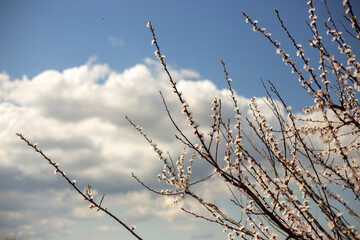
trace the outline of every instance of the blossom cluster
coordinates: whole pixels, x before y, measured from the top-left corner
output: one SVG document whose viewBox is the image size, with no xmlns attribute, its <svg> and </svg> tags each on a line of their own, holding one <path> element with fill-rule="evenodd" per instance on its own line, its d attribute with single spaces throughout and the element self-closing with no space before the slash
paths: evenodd
<svg viewBox="0 0 360 240">
<path fill-rule="evenodd" d="M 359 164 L 360 152 L 360 110 L 357 98 L 360 90 L 360 65 L 351 49 L 338 29 L 325 0 L 323 3 L 329 17 L 324 23 L 326 33 L 338 47 L 339 53 L 330 53 L 318 27 L 319 21 L 314 1 L 307 1 L 310 22 L 308 24 L 314 39 L 309 41 L 311 49 L 319 53 L 319 66 L 313 66 L 302 45 L 298 43 L 285 25 L 278 10 L 274 9 L 281 27 L 287 35 L 295 50 L 296 56 L 302 64 L 296 63 L 265 28 L 261 27 L 258 20 L 253 20 L 243 12 L 246 22 L 251 24 L 254 31 L 260 33 L 273 45 L 283 61 L 297 77 L 301 85 L 314 100 L 314 104 L 303 108 L 304 115 L 293 113 L 291 106 L 286 105 L 273 84 L 269 81 L 269 89 L 264 85 L 268 95 L 266 102 L 273 112 L 275 121 L 264 116 L 257 99 L 252 97 L 249 107 L 252 113 L 252 119 L 246 118 L 250 133 L 242 126 L 243 120 L 225 63 L 221 60 L 229 92 L 235 110 L 234 122 L 225 119 L 222 114 L 221 99 L 214 98 L 212 110 L 210 131 L 207 137 L 201 132 L 188 103 L 178 89 L 176 80 L 172 78 L 162 57 L 152 24 L 148 23 L 153 36 L 152 44 L 156 46 L 155 54 L 168 75 L 172 89 L 182 106 L 182 112 L 187 118 L 188 125 L 192 130 L 197 142 L 191 141 L 173 120 L 164 100 L 169 117 L 179 133 L 178 140 L 193 152 L 190 158 L 185 149 L 175 163 L 164 157 L 162 153 L 144 133 L 140 131 L 153 147 L 158 156 L 164 163 L 164 170 L 157 176 L 159 181 L 164 181 L 175 190 L 161 190 L 161 195 L 181 194 L 176 203 L 187 195 L 195 199 L 210 213 L 210 217 L 183 209 L 187 213 L 199 218 L 221 225 L 229 238 L 276 239 L 283 235 L 285 239 L 360 239 L 359 231 L 348 221 L 352 218 L 359 219 L 359 215 L 343 197 L 337 192 L 341 189 L 354 196 L 358 204 L 360 197 L 360 168 Z M 219 177 L 226 182 L 233 197 L 232 202 L 241 209 L 242 214 L 247 216 L 246 220 L 239 221 L 227 214 L 213 203 L 205 200 L 192 191 L 192 186 L 215 176 Z M 213 172 L 206 178 L 196 181 L 190 182 L 192 163 L 195 159 L 203 160 L 213 168 Z M 350 23 L 358 39 L 360 29 L 357 18 L 354 14 L 350 1 L 344 0 L 343 7 Z M 187 175 L 185 171 L 185 161 L 188 157 Z M 341 62 L 339 54 L 347 59 Z M 235 195 L 233 191 L 239 191 L 239 195 Z M 318 217 L 319 213 L 326 223 Z"/>
</svg>

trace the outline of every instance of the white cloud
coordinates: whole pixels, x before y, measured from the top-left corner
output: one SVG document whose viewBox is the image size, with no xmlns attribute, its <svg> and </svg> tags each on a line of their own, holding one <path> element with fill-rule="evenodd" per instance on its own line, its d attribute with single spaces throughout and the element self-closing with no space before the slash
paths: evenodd
<svg viewBox="0 0 360 240">
<path fill-rule="evenodd" d="M 192 239 L 211 239 L 215 236 L 214 235 L 212 232 L 208 231 L 204 232 L 203 232 L 195 234 L 192 237 Z"/>
<path fill-rule="evenodd" d="M 174 198 L 155 195 L 147 190 L 140 190 L 142 191 L 133 192 L 122 195 L 117 196 L 115 201 L 116 205 L 121 206 L 126 206 L 126 210 L 124 216 L 127 220 L 128 218 L 130 222 L 136 222 L 143 221 L 148 219 L 159 218 L 165 219 L 168 221 L 175 221 L 175 219 L 182 219 L 186 216 L 179 210 L 182 204 L 178 205 L 174 205 Z"/>
<path fill-rule="evenodd" d="M 123 217 L 135 221 L 145 221 L 154 217 L 171 221 L 191 218 L 179 210 L 181 206 L 191 210 L 198 210 L 199 205 L 191 201 L 186 201 L 174 206 L 173 199 L 156 196 L 145 190 L 130 175 L 133 171 L 142 179 L 151 184 L 162 165 L 156 158 L 151 148 L 123 117 L 127 115 L 144 129 L 165 151 L 170 150 L 174 156 L 182 150 L 183 146 L 174 139 L 175 128 L 171 125 L 158 92 L 162 91 L 175 120 L 191 135 L 191 130 L 183 123 L 185 118 L 180 112 L 181 107 L 172 93 L 166 76 L 158 63 L 149 59 L 120 73 L 112 70 L 107 64 L 96 63 L 96 58 L 91 58 L 86 64 L 61 71 L 47 70 L 30 79 L 25 76 L 21 79 L 12 80 L 6 72 L 0 73 L 0 135 L 2 147 L 0 149 L 0 200 L 7 203 L 0 208 L 0 214 L 10 216 L 5 228 L 6 232 L 22 232 L 23 238 L 34 236 L 41 238 L 51 231 L 68 234 L 74 219 L 86 219 L 103 218 L 97 211 L 89 211 L 86 204 L 64 183 L 59 175 L 54 175 L 50 165 L 15 136 L 15 132 L 20 132 L 34 142 L 38 142 L 38 146 L 62 168 L 84 190 L 89 183 L 101 194 L 106 192 L 105 205 L 126 207 Z M 210 125 L 211 99 L 216 96 L 222 99 L 224 114 L 230 116 L 234 114 L 227 90 L 218 89 L 210 80 L 198 80 L 200 74 L 188 69 L 170 69 L 179 84 L 179 88 L 183 91 L 198 122 L 205 128 Z M 246 113 L 249 100 L 238 95 L 240 110 Z M 59 226 L 45 231 L 42 225 L 43 221 L 57 221 Z M 216 193 L 203 190 L 201 193 L 213 199 L 216 195 L 223 194 L 221 188 Z M 30 229 L 25 227 L 35 220 L 39 222 Z M 202 175 L 205 170 L 198 170 Z M 33 215 L 37 211 L 42 212 Z"/>
<path fill-rule="evenodd" d="M 172 230 L 179 231 L 194 231 L 196 229 L 196 225 L 194 224 L 172 224 L 171 227 Z"/>
<path fill-rule="evenodd" d="M 119 46 L 123 46 L 124 44 L 123 40 L 117 37 L 111 36 L 107 39 L 110 41 L 111 45 L 115 46 L 115 47 Z"/>
<path fill-rule="evenodd" d="M 119 229 L 116 227 L 111 226 L 103 225 L 96 228 L 98 231 L 108 232 L 111 231 L 116 231 Z"/>
</svg>

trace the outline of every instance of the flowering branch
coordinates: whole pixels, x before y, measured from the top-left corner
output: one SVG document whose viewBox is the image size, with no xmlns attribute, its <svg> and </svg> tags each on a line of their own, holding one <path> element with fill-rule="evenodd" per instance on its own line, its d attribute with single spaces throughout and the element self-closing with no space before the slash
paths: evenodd
<svg viewBox="0 0 360 240">
<path fill-rule="evenodd" d="M 252 98 L 249 105 L 253 118 L 245 118 L 255 138 L 251 138 L 241 125 L 242 121 L 236 97 L 224 61 L 221 61 L 235 113 L 234 122 L 224 120 L 221 109 L 221 99 L 214 98 L 212 122 L 208 139 L 199 131 L 199 124 L 195 121 L 189 105 L 177 87 L 177 83 L 171 76 L 160 50 L 151 21 L 147 24 L 153 36 L 152 43 L 156 46 L 155 54 L 168 76 L 173 91 L 182 105 L 182 112 L 185 116 L 196 140 L 192 142 L 175 122 L 161 94 L 169 119 L 180 134 L 177 139 L 194 153 L 189 160 L 191 165 L 195 158 L 203 160 L 212 167 L 214 175 L 224 180 L 231 187 L 238 190 L 241 198 L 232 201 L 247 217 L 246 221 L 237 221 L 226 214 L 216 205 L 205 200 L 190 190 L 189 178 L 184 178 L 184 160 L 187 155 L 183 152 L 175 166 L 163 156 L 162 152 L 141 128 L 129 121 L 146 139 L 153 147 L 158 156 L 164 163 L 164 171 L 158 175 L 159 181 L 164 181 L 175 189 L 165 190 L 166 194 L 181 193 L 181 199 L 188 195 L 195 199 L 210 213 L 211 217 L 183 209 L 187 213 L 207 221 L 220 224 L 227 231 L 232 230 L 228 235 L 228 239 L 249 236 L 256 239 L 276 239 L 280 234 L 287 239 L 360 239 L 360 234 L 347 220 L 352 217 L 359 220 L 360 217 L 340 195 L 336 193 L 336 185 L 351 191 L 355 197 L 355 201 L 360 202 L 360 167 L 355 156 L 359 157 L 360 109 L 356 96 L 360 90 L 360 66 L 351 50 L 337 29 L 325 1 L 324 5 L 329 16 L 328 23 L 324 23 L 328 34 L 332 36 L 341 53 L 347 57 L 346 65 L 335 58 L 326 47 L 318 29 L 316 11 L 312 0 L 308 1 L 310 22 L 308 25 L 315 39 L 310 41 L 310 46 L 319 53 L 319 77 L 315 68 L 310 66 L 310 59 L 305 56 L 305 50 L 296 41 L 285 25 L 278 10 L 274 9 L 281 26 L 296 49 L 296 54 L 304 64 L 301 70 L 291 56 L 280 48 L 280 43 L 272 38 L 265 28 L 260 28 L 257 20 L 253 20 L 243 12 L 247 22 L 251 24 L 255 32 L 260 32 L 276 49 L 276 53 L 280 54 L 285 64 L 290 66 L 292 72 L 297 74 L 302 87 L 307 91 L 314 100 L 314 106 L 302 108 L 307 117 L 306 119 L 294 114 L 271 82 L 268 87 L 263 83 L 267 95 L 266 102 L 276 118 L 276 125 L 272 124 L 265 118 L 256 98 Z M 353 14 L 350 1 L 344 1 L 345 13 L 350 15 L 352 26 L 357 32 L 357 21 Z M 327 225 L 316 216 L 320 213 L 327 221 Z M 312 142 L 316 134 L 321 143 Z M 347 210 L 346 217 L 340 208 Z M 218 150 L 225 149 L 222 156 Z M 144 183 L 137 179 L 143 185 L 149 189 Z M 274 101 L 272 94 L 278 99 Z M 231 195 L 235 196 L 230 187 Z M 236 130 L 234 135 L 232 128 Z"/>
<path fill-rule="evenodd" d="M 94 208 L 98 210 L 97 211 L 101 210 L 103 212 L 108 215 L 130 232 L 136 239 L 141 240 L 142 240 L 142 238 L 134 232 L 135 227 L 130 227 L 128 226 L 122 221 L 114 215 L 101 205 L 104 199 L 105 195 L 104 193 L 99 203 L 97 203 L 94 199 L 91 191 L 91 187 L 89 184 L 84 193 L 76 186 L 76 180 L 70 180 L 70 179 L 65 173 L 65 171 L 61 170 L 58 163 L 53 162 L 49 157 L 47 157 L 43 151 L 37 147 L 37 143 L 32 143 L 20 133 L 16 133 L 16 135 L 20 137 L 20 139 L 27 143 L 27 145 L 31 147 L 45 159 L 47 160 L 50 165 L 52 165 L 55 169 L 53 174 L 60 173 L 63 178 L 68 182 L 77 193 L 81 195 L 84 199 L 90 203 L 89 208 L 92 209 Z"/>
<path fill-rule="evenodd" d="M 265 102 L 273 114 L 272 119 L 265 114 L 255 97 L 251 98 L 249 105 L 251 115 L 243 119 L 235 92 L 232 87 L 230 78 L 224 60 L 220 61 L 222 66 L 235 114 L 232 118 L 225 119 L 222 108 L 222 100 L 215 97 L 212 106 L 210 133 L 205 137 L 189 105 L 169 71 L 158 43 L 152 23 L 147 24 L 152 35 L 152 44 L 156 46 L 154 53 L 167 75 L 173 92 L 182 106 L 181 110 L 192 133 L 192 138 L 185 133 L 176 122 L 169 109 L 164 97 L 160 92 L 168 117 L 178 133 L 174 136 L 185 147 L 176 162 L 162 151 L 143 129 L 126 117 L 129 122 L 145 139 L 151 146 L 164 167 L 157 177 L 160 182 L 164 182 L 171 188 L 156 191 L 133 174 L 132 175 L 142 186 L 157 194 L 176 197 L 174 203 L 185 200 L 185 196 L 195 199 L 207 212 L 209 216 L 182 208 L 185 213 L 222 226 L 229 240 L 239 237 L 245 239 L 277 239 L 281 237 L 285 239 L 360 239 L 360 232 L 352 223 L 360 220 L 359 211 L 345 200 L 345 196 L 350 195 L 354 204 L 360 204 L 360 106 L 358 100 L 360 89 L 360 65 L 352 49 L 336 26 L 326 0 L 323 1 L 328 17 L 324 24 L 327 35 L 338 48 L 337 56 L 330 52 L 318 26 L 318 18 L 313 0 L 307 2 L 310 22 L 307 24 L 314 38 L 309 41 L 311 47 L 319 56 L 318 66 L 312 66 L 302 46 L 289 31 L 280 15 L 279 11 L 275 9 L 276 16 L 282 28 L 286 34 L 303 66 L 299 66 L 271 35 L 266 29 L 261 27 L 258 21 L 252 19 L 243 12 L 246 22 L 252 25 L 253 30 L 260 33 L 275 47 L 275 51 L 297 76 L 302 88 L 307 91 L 314 100 L 314 105 L 302 107 L 303 114 L 295 114 L 271 82 L 263 85 L 267 95 Z M 217 178 L 225 182 L 232 197 L 229 201 L 240 210 L 229 213 L 193 190 L 195 185 L 204 183 L 211 178 Z M 35 145 L 19 133 L 17 135 L 51 164 L 54 168 L 54 174 L 59 173 L 90 204 L 89 208 L 95 208 L 106 213 L 133 234 L 138 239 L 142 239 L 134 232 L 135 226 L 129 227 L 109 212 L 102 205 L 105 195 L 103 194 L 99 203 L 94 202 L 90 184 L 84 193 L 77 188 L 75 180 L 70 180 L 60 168 L 58 164 L 53 162 Z M 343 0 L 344 16 L 350 25 L 357 39 L 360 39 L 360 31 L 359 22 L 354 13 L 350 0 Z M 211 167 L 213 171 L 200 180 L 192 180 L 193 161 L 198 161 Z M 248 126 L 243 126 L 244 119 Z M 346 194 L 340 195 L 343 190 Z"/>
</svg>

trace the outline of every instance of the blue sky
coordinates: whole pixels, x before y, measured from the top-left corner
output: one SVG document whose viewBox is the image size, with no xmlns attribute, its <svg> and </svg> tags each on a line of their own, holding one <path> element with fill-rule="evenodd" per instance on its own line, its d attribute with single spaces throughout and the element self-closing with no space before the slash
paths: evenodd
<svg viewBox="0 0 360 240">
<path fill-rule="evenodd" d="M 0 32 L 0 48 L 2 53 L 0 57 L 0 71 L 6 71 L 13 78 L 18 78 L 25 74 L 30 78 L 47 69 L 55 69 L 59 70 L 85 63 L 90 56 L 97 55 L 100 62 L 108 63 L 114 70 L 122 70 L 134 65 L 147 57 L 152 57 L 153 47 L 149 45 L 151 37 L 148 29 L 144 27 L 148 20 L 153 21 L 160 43 L 169 63 L 176 67 L 189 68 L 198 72 L 205 78 L 210 79 L 221 87 L 225 86 L 219 58 L 223 58 L 227 64 L 237 91 L 247 97 L 264 93 L 259 79 L 269 79 L 275 83 L 292 104 L 298 99 L 288 93 L 297 90 L 297 82 L 281 61 L 280 57 L 274 54 L 274 48 L 259 34 L 254 34 L 249 25 L 244 23 L 243 11 L 253 18 L 256 19 L 287 47 L 284 33 L 278 23 L 273 9 L 278 8 L 289 29 L 305 47 L 311 35 L 304 21 L 308 20 L 307 7 L 302 1 L 153 1 L 50 1 L 1 1 Z M 116 38 L 122 43 L 114 47 L 108 38 Z M 342 14 L 342 9 L 338 7 L 331 11 L 336 15 Z M 330 6 L 336 6 L 336 1 L 329 1 Z"/>
<path fill-rule="evenodd" d="M 204 224 L 180 213 L 179 206 L 197 209 L 191 202 L 176 206 L 152 195 L 146 191 L 130 177 L 131 170 L 156 187 L 156 173 L 163 166 L 154 164 L 155 159 L 150 148 L 122 117 L 127 114 L 151 133 L 165 149 L 181 152 L 182 146 L 174 147 L 173 130 L 162 108 L 158 90 L 166 91 L 168 85 L 161 68 L 155 61 L 154 48 L 151 44 L 152 36 L 146 24 L 150 19 L 155 29 L 161 49 L 174 75 L 183 82 L 184 91 L 198 112 L 199 122 L 206 122 L 209 115 L 207 103 L 215 96 L 227 97 L 222 90 L 226 85 L 220 59 L 224 59 L 241 103 L 241 109 L 246 112 L 249 98 L 253 96 L 261 97 L 265 95 L 260 80 L 271 80 L 278 88 L 285 100 L 296 108 L 313 102 L 300 87 L 297 79 L 283 63 L 269 42 L 245 23 L 242 11 L 271 32 L 274 39 L 279 39 L 285 50 L 292 49 L 276 18 L 274 8 L 278 9 L 288 28 L 309 53 L 309 57 L 316 63 L 318 58 L 312 54 L 308 44 L 311 34 L 305 22 L 308 18 L 306 1 L 273 0 L 235 1 L 195 0 L 147 0 L 119 1 L 111 0 L 13 1 L 1 0 L 0 5 L 0 83 L 0 122 L 3 127 L 0 136 L 3 146 L 0 152 L 0 238 L 11 234 L 30 240 L 61 239 L 129 239 L 129 234 L 107 218 L 87 209 L 87 205 L 69 189 L 59 176 L 54 176 L 48 165 L 16 138 L 15 132 L 23 132 L 59 162 L 84 188 L 87 183 L 93 184 L 98 193 L 107 192 L 110 207 L 130 224 L 135 224 L 140 235 L 147 239 L 213 239 L 226 239 L 226 235 L 217 225 Z M 329 0 L 330 9 L 334 16 L 341 16 L 343 10 L 339 1 Z M 209 198 L 221 202 L 216 196 L 222 196 L 222 189 L 217 189 Z M 166 94 L 170 106 L 177 106 L 170 94 Z M 360 1 L 353 1 L 353 8 L 357 10 L 360 6 Z M 317 12 L 320 19 L 324 18 L 323 8 Z M 315 6 L 320 9 L 321 1 L 315 1 Z M 224 102 L 224 110 L 231 106 Z M 294 50 L 289 53 L 295 58 Z M 354 42 L 349 35 L 350 44 Z M 357 54 L 360 49 L 353 49 Z"/>
</svg>

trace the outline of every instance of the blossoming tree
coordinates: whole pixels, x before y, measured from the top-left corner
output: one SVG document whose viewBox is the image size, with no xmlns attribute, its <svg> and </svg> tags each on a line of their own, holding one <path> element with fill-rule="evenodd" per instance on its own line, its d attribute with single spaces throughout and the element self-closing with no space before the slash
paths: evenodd
<svg viewBox="0 0 360 240">
<path fill-rule="evenodd" d="M 327 35 L 338 48 L 338 52 L 332 54 L 327 47 L 318 27 L 320 23 L 315 14 L 315 8 L 312 0 L 308 1 L 310 21 L 308 25 L 314 37 L 310 42 L 311 48 L 319 54 L 319 61 L 317 69 L 311 65 L 305 51 L 286 27 L 279 12 L 275 9 L 278 20 L 293 46 L 301 64 L 295 62 L 273 37 L 255 20 L 243 13 L 247 23 L 252 25 L 253 30 L 262 34 L 273 46 L 284 62 L 297 77 L 303 89 L 308 92 L 314 101 L 313 106 L 303 106 L 303 113 L 294 113 L 271 82 L 263 83 L 267 94 L 266 102 L 276 119 L 276 123 L 271 123 L 264 115 L 256 98 L 252 98 L 249 106 L 253 116 L 243 119 L 224 60 L 221 61 L 235 113 L 229 120 L 223 116 L 221 99 L 215 98 L 213 102 L 210 131 L 207 135 L 202 131 L 183 94 L 178 88 L 176 80 L 172 78 L 162 54 L 151 22 L 147 24 L 153 36 L 152 43 L 156 47 L 155 54 L 168 76 L 173 92 L 182 105 L 182 111 L 194 136 L 187 136 L 174 119 L 162 95 L 163 101 L 170 120 L 178 132 L 176 137 L 186 149 L 175 162 L 161 150 L 145 131 L 128 118 L 127 119 L 151 145 L 164 166 L 157 178 L 169 185 L 168 189 L 157 191 L 151 188 L 134 175 L 137 181 L 152 191 L 165 196 L 175 196 L 175 202 L 186 201 L 185 197 L 193 198 L 207 211 L 208 215 L 184 209 L 183 211 L 198 218 L 221 225 L 228 234 L 228 239 L 360 239 L 359 226 L 360 217 L 355 206 L 360 203 L 360 171 L 359 167 L 360 107 L 358 101 L 360 86 L 360 65 L 334 20 L 326 1 L 322 1 L 329 17 L 323 22 Z M 209 180 L 211 178 L 220 178 L 225 182 L 223 187 L 229 189 L 233 206 L 239 208 L 238 215 L 234 216 L 194 191 L 194 186 Z M 90 202 L 90 207 L 103 211 L 121 224 L 138 239 L 142 239 L 135 231 L 135 227 L 127 225 L 102 206 L 103 196 L 99 202 L 93 199 L 90 185 L 83 193 L 77 186 L 75 181 L 67 177 L 63 171 L 34 144 L 25 138 L 21 133 L 17 135 L 53 165 L 55 173 L 60 173 L 77 192 Z M 360 40 L 360 26 L 353 9 L 350 0 L 343 0 L 343 7 L 345 12 L 344 17 L 351 27 L 345 29 L 349 37 Z M 192 164 L 196 160 L 214 170 L 205 178 L 192 180 Z"/>
</svg>

